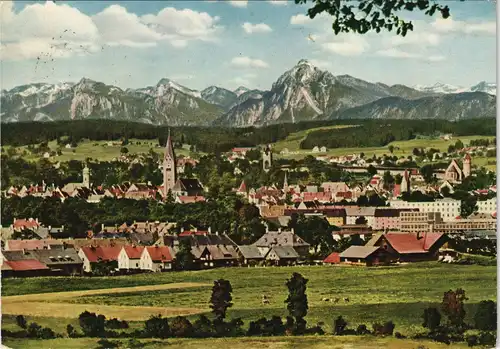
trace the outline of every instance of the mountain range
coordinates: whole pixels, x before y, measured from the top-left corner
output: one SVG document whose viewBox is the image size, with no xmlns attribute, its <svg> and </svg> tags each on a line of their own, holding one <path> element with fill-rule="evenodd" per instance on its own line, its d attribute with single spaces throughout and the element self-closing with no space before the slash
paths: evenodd
<svg viewBox="0 0 500 349">
<path fill-rule="evenodd" d="M 268 91 L 254 90 L 241 86 L 234 91 L 218 86 L 211 86 L 201 91 L 191 89 L 167 78 L 160 79 L 156 85 L 137 89 L 125 89 L 84 78 L 77 83 L 61 83 L 57 84 L 37 83 L 19 86 L 9 90 L 1 90 L 1 111 L 0 116 L 2 122 L 71 120 L 93 118 L 134 121 L 160 125 L 181 125 L 242 127 L 314 120 L 355 118 L 436 119 L 458 120 L 467 118 L 496 117 L 496 84 L 483 82 L 469 88 L 464 88 L 440 83 L 430 86 L 387 85 L 382 83 L 372 83 L 347 75 L 335 76 L 329 72 L 321 70 L 306 60 L 300 60 L 296 65 L 281 75 Z"/>
</svg>

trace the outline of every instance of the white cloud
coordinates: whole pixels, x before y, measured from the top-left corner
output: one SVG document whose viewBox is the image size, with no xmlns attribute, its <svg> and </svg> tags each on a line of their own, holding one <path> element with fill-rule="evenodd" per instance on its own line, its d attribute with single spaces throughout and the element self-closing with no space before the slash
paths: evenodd
<svg viewBox="0 0 500 349">
<path fill-rule="evenodd" d="M 142 21 L 147 24 L 150 28 L 159 33 L 166 39 L 171 41 L 182 40 L 190 41 L 194 40 L 209 41 L 213 41 L 217 33 L 221 31 L 222 27 L 217 24 L 220 20 L 220 17 L 212 16 L 205 12 L 199 12 L 188 9 L 179 10 L 171 7 L 162 9 L 157 15 L 148 14 L 141 17 Z"/>
<path fill-rule="evenodd" d="M 440 43 L 440 36 L 434 33 L 427 32 L 421 31 L 417 33 L 413 32 L 409 33 L 404 37 L 397 35 L 392 36 L 389 38 L 387 43 L 391 46 L 416 45 L 419 46 L 438 46 Z"/>
<path fill-rule="evenodd" d="M 237 87 L 242 86 L 248 86 L 252 84 L 252 80 L 258 75 L 252 73 L 248 73 L 240 76 L 235 77 L 229 80 L 229 81 L 232 85 Z"/>
<path fill-rule="evenodd" d="M 436 62 L 445 60 L 445 57 L 440 55 L 431 55 L 431 56 L 418 53 L 409 52 L 394 48 L 390 48 L 388 49 L 380 50 L 375 53 L 376 55 L 393 58 L 406 59 L 415 59 L 433 62 Z"/>
<path fill-rule="evenodd" d="M 255 33 L 264 33 L 271 32 L 272 28 L 268 25 L 264 23 L 252 24 L 248 22 L 245 22 L 242 26 L 242 27 L 246 33 L 250 34 Z"/>
<path fill-rule="evenodd" d="M 271 5 L 278 6 L 286 6 L 288 2 L 287 0 L 268 0 L 268 1 Z"/>
<path fill-rule="evenodd" d="M 451 17 L 446 19 L 438 18 L 431 24 L 434 29 L 440 32 L 449 33 L 455 32 L 469 34 L 475 34 L 496 35 L 496 22 L 492 21 L 484 22 L 480 22 L 456 21 Z"/>
<path fill-rule="evenodd" d="M 246 8 L 248 3 L 248 0 L 235 0 L 233 1 L 228 1 L 231 5 L 235 7 Z"/>
<path fill-rule="evenodd" d="M 327 42 L 322 43 L 321 46 L 325 51 L 334 53 L 345 56 L 354 56 L 359 55 L 366 51 L 369 47 L 369 43 L 362 37 L 358 35 L 352 34 L 354 35 L 346 35 L 341 38 L 337 38 L 335 41 Z"/>
<path fill-rule="evenodd" d="M 290 24 L 295 25 L 300 25 L 311 24 L 312 20 L 307 16 L 302 14 L 298 14 L 291 17 L 290 22 Z"/>
<path fill-rule="evenodd" d="M 243 56 L 241 57 L 234 57 L 231 61 L 231 65 L 236 67 L 249 68 L 267 68 L 269 65 L 264 61 L 263 60 L 250 58 L 250 57 Z"/>
<path fill-rule="evenodd" d="M 180 48 L 186 46 L 193 41 L 212 41 L 216 40 L 217 35 L 223 28 L 218 25 L 220 18 L 211 16 L 207 13 L 194 11 L 189 9 L 179 10 L 172 8 L 165 8 L 156 14 L 148 14 L 141 17 L 129 12 L 123 7 L 119 5 L 112 5 L 91 17 L 83 13 L 67 4 L 61 4 L 48 1 L 43 4 L 38 3 L 27 5 L 20 11 L 15 14 L 11 1 L 1 1 L 0 6 L 0 18 L 2 25 L 1 60 L 17 60 L 38 58 L 42 56 L 48 56 L 52 58 L 69 57 L 73 55 L 87 54 L 97 52 L 105 45 L 113 46 L 144 47 L 156 46 L 160 41 L 168 41 L 172 46 Z"/>
<path fill-rule="evenodd" d="M 158 40 L 162 39 L 162 35 L 156 32 L 140 21 L 139 17 L 133 13 L 129 13 L 124 7 L 117 5 L 111 5 L 91 18 L 97 27 L 103 41 L 112 46 L 117 46 L 117 45 L 137 47 L 146 46 L 154 46 Z"/>
</svg>

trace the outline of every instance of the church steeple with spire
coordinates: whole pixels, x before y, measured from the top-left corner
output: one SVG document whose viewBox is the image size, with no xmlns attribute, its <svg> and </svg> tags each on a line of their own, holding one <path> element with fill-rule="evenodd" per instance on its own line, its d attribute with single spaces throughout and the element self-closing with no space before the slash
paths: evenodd
<svg viewBox="0 0 500 349">
<path fill-rule="evenodd" d="M 289 187 L 287 177 L 287 172 L 285 171 L 284 179 L 283 188 L 284 193 L 288 193 L 289 189 Z"/>
<path fill-rule="evenodd" d="M 169 128 L 168 135 L 164 156 L 163 163 L 163 176 L 164 194 L 165 198 L 168 194 L 169 190 L 172 190 L 176 182 L 176 160 L 174 150 L 171 139 L 170 132 Z"/>
</svg>

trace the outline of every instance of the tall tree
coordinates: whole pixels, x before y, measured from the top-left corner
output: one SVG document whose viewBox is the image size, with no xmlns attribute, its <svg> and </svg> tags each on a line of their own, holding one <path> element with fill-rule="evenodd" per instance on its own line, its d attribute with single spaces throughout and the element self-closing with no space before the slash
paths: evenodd
<svg viewBox="0 0 500 349">
<path fill-rule="evenodd" d="M 191 244 L 189 239 L 181 239 L 179 243 L 179 249 L 177 253 L 176 254 L 176 262 L 178 269 L 185 270 L 189 270 L 193 269 L 194 265 L 194 256 L 191 251 Z"/>
<path fill-rule="evenodd" d="M 228 308 L 232 306 L 232 287 L 229 281 L 222 279 L 214 281 L 214 285 L 212 289 L 212 294 L 210 300 L 212 312 L 215 316 L 218 321 L 223 321 L 226 316 L 226 312 Z"/>
<path fill-rule="evenodd" d="M 306 293 L 307 284 L 308 280 L 304 278 L 301 274 L 294 272 L 291 277 L 286 283 L 289 293 L 287 298 L 285 301 L 290 316 L 294 317 L 296 326 L 295 331 L 299 334 L 304 333 L 306 326 L 306 322 L 303 318 L 307 315 L 308 309 L 308 301 Z"/>
<path fill-rule="evenodd" d="M 441 309 L 448 318 L 450 325 L 451 325 L 457 328 L 461 328 L 464 326 L 464 322 L 466 313 L 464 305 L 464 301 L 468 299 L 465 294 L 464 290 L 460 288 L 454 291 L 450 290 L 444 293 L 443 298 L 441 305 Z"/>
</svg>

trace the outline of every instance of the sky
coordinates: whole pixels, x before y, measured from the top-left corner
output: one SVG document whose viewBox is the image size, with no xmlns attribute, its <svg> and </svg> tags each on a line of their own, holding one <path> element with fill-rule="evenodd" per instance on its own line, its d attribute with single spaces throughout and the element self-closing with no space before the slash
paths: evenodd
<svg viewBox="0 0 500 349">
<path fill-rule="evenodd" d="M 325 15 L 311 20 L 305 15 L 310 4 L 298 5 L 291 1 L 144 1 L 30 1 L 12 1 L 1 0 L 0 5 L 0 23 L 1 45 L 0 49 L 1 89 L 10 89 L 19 85 L 37 82 L 77 82 L 84 77 L 124 88 L 137 88 L 154 85 L 162 78 L 169 78 L 187 87 L 200 90 L 212 85 L 233 89 L 241 85 L 250 88 L 269 89 L 279 76 L 292 67 L 301 59 L 308 59 L 319 68 L 335 75 L 348 74 L 364 80 L 389 84 L 430 85 L 439 82 L 468 87 L 481 81 L 496 82 L 496 3 L 489 1 L 445 1 L 450 8 L 451 17 L 445 20 L 436 15 L 429 17 L 411 12 L 404 13 L 402 18 L 414 20 L 414 32 L 402 38 L 390 33 L 357 35 L 342 33 L 336 36 L 331 29 L 332 19 Z"/>
</svg>

